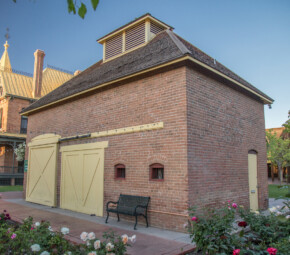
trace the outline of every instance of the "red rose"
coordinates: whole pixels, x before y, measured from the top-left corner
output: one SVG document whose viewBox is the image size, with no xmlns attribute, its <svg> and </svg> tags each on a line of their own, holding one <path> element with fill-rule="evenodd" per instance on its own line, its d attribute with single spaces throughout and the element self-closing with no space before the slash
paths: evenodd
<svg viewBox="0 0 290 255">
<path fill-rule="evenodd" d="M 270 255 L 276 255 L 277 251 L 277 249 L 272 247 L 269 247 L 267 250 L 269 254 Z"/>
<path fill-rule="evenodd" d="M 248 224 L 244 221 L 242 221 L 238 223 L 239 228 L 240 227 L 244 227 L 245 228 Z"/>
</svg>

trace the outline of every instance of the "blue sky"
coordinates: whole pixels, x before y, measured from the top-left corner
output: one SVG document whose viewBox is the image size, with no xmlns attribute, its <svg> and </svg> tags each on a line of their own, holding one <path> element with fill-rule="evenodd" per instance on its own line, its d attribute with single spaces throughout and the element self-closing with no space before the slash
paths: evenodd
<svg viewBox="0 0 290 255">
<path fill-rule="evenodd" d="M 22 71 L 33 73 L 34 58 L 33 54 L 36 49 L 41 49 L 46 52 L 45 63 L 68 70 L 72 71 L 85 69 L 102 58 L 102 47 L 95 40 L 124 24 L 148 12 L 157 18 L 174 27 L 175 32 L 229 68 L 275 100 L 271 110 L 265 105 L 266 128 L 279 127 L 287 120 L 287 114 L 290 107 L 290 1 L 284 0 L 245 0 L 241 1 L 225 0 L 121 0 L 101 0 L 95 13 L 90 6 L 90 0 L 82 0 L 88 7 L 88 12 L 84 20 L 76 15 L 68 14 L 66 0 L 17 0 L 17 5 L 11 0 L 0 0 L 0 52 L 1 56 L 4 49 L 1 45 L 5 43 L 6 27 L 10 28 L 9 51 L 10 60 L 13 68 Z"/>
</svg>

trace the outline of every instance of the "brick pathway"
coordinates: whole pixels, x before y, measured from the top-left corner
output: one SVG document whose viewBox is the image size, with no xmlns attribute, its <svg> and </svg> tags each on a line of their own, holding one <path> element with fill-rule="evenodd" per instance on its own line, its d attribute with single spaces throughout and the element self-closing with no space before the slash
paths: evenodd
<svg viewBox="0 0 290 255">
<path fill-rule="evenodd" d="M 69 239 L 75 242 L 81 242 L 79 237 L 81 232 L 85 231 L 88 232 L 94 232 L 97 237 L 101 237 L 104 232 L 111 230 L 120 235 L 127 234 L 130 236 L 136 234 L 137 240 L 133 246 L 128 248 L 128 253 L 132 255 L 157 255 L 166 254 L 170 255 L 185 254 L 192 250 L 195 247 L 187 242 L 181 242 L 166 238 L 166 234 L 169 235 L 175 232 L 164 231 L 162 238 L 155 235 L 150 235 L 150 227 L 147 229 L 149 233 L 144 234 L 137 231 L 111 226 L 83 219 L 83 217 L 70 216 L 51 211 L 50 207 L 42 207 L 48 209 L 38 209 L 33 207 L 34 204 L 24 204 L 13 202 L 13 200 L 20 201 L 22 197 L 22 192 L 6 192 L 2 194 L 2 199 L 0 199 L 0 211 L 6 209 L 10 214 L 13 220 L 20 222 L 26 217 L 31 216 L 37 221 L 45 220 L 50 222 L 53 229 L 58 230 L 63 226 L 70 228 Z M 151 228 L 153 232 L 155 228 Z M 176 235 L 180 235 L 180 233 L 176 233 Z M 113 218 L 111 221 L 115 221 Z"/>
</svg>

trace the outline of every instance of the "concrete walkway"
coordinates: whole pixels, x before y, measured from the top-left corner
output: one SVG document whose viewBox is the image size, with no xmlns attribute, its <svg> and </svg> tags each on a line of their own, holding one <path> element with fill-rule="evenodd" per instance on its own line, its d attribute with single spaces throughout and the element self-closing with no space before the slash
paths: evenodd
<svg viewBox="0 0 290 255">
<path fill-rule="evenodd" d="M 123 221 L 117 222 L 115 218 L 110 218 L 108 224 L 104 224 L 106 218 L 102 217 L 91 216 L 84 214 L 58 208 L 53 208 L 46 206 L 30 203 L 22 199 L 22 192 L 3 192 L 0 201 L 0 211 L 5 209 L 9 212 L 12 219 L 21 223 L 25 217 L 32 216 L 36 222 L 37 221 L 45 220 L 50 222 L 53 229 L 58 231 L 62 227 L 68 227 L 70 230 L 69 239 L 80 244 L 82 242 L 79 237 L 83 231 L 95 233 L 97 237 L 101 237 L 104 232 L 112 230 L 119 235 L 126 234 L 130 236 L 135 234 L 137 237 L 137 242 L 128 248 L 128 254 L 135 255 L 157 255 L 166 254 L 170 255 L 185 254 L 193 250 L 194 248 L 190 241 L 189 235 L 187 234 L 164 230 L 152 227 L 147 228 L 141 225 L 137 226 L 138 230 L 133 230 L 134 223 Z"/>
</svg>

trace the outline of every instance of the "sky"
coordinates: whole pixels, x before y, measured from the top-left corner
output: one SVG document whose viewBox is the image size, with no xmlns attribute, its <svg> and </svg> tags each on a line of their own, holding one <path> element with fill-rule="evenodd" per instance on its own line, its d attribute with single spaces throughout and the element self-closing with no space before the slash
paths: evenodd
<svg viewBox="0 0 290 255">
<path fill-rule="evenodd" d="M 110 0 L 101 0 L 96 11 L 91 8 L 90 0 L 82 0 L 87 6 L 88 12 L 84 20 L 77 15 L 69 14 L 67 10 L 67 0 L 17 0 L 16 4 L 11 0 L 0 0 L 0 56 L 4 50 L 1 45 L 5 43 L 6 28 L 8 27 L 10 38 L 8 42 L 10 46 L 8 50 L 12 68 L 24 72 L 33 73 L 34 63 L 34 53 L 36 49 L 44 50 L 46 55 L 44 65 L 50 65 L 74 72 L 76 70 L 84 70 L 102 58 L 102 47 L 96 40 L 117 28 L 148 12 L 159 19 L 175 28 L 174 32 L 187 40 L 249 82 L 275 100 L 271 110 L 266 104 L 265 109 L 265 118 L 266 128 L 280 127 L 287 119 L 290 108 L 290 0 L 242 0 L 238 1 L 230 0 Z"/>
</svg>

